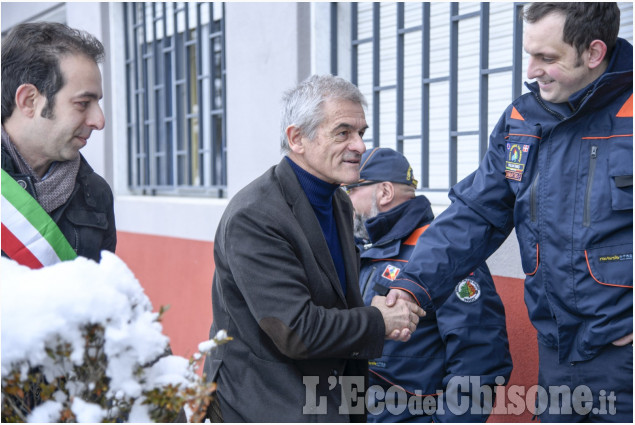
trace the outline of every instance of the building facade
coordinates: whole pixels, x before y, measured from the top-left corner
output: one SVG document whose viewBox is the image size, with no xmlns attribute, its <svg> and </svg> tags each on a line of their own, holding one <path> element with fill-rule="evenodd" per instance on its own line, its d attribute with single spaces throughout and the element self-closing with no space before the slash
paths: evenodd
<svg viewBox="0 0 635 425">
<path fill-rule="evenodd" d="M 124 259 L 143 285 L 155 307 L 171 305 L 162 322 L 176 354 L 189 356 L 207 336 L 212 316 L 210 293 L 214 266 L 213 253 L 214 233 L 225 207 L 235 193 L 280 160 L 280 102 L 283 92 L 313 73 L 335 73 L 355 82 L 366 95 L 369 105 L 366 115 L 370 128 L 365 137 L 367 146 L 388 146 L 402 151 L 409 159 L 420 183 L 419 191 L 430 198 L 437 215 L 449 204 L 447 189 L 476 168 L 487 147 L 488 135 L 506 106 L 523 91 L 527 58 L 522 49 L 522 3 L 502 2 L 363 3 L 245 2 L 209 3 L 92 3 L 1 3 L 2 35 L 22 21 L 53 20 L 94 33 L 106 46 L 106 60 L 102 67 L 106 129 L 95 132 L 82 152 L 96 171 L 107 179 L 114 191 L 118 240 L 117 254 Z M 537 347 L 523 301 L 523 273 L 514 233 L 488 261 L 507 310 L 510 341 L 515 367 L 510 383 L 531 386 L 537 382 Z M 633 42 L 632 3 L 619 3 L 622 12 L 620 36 Z M 529 420 L 529 414 L 500 419 L 507 421 Z"/>
</svg>

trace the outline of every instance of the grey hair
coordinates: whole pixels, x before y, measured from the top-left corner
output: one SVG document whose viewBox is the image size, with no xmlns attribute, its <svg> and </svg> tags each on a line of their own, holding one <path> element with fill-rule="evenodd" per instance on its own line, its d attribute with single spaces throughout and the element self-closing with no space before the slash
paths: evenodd
<svg viewBox="0 0 635 425">
<path fill-rule="evenodd" d="M 325 118 L 322 106 L 327 99 L 340 100 L 347 100 L 362 105 L 363 109 L 367 107 L 367 103 L 363 94 L 355 85 L 341 77 L 328 75 L 313 75 L 285 93 L 282 99 L 283 105 L 281 120 L 281 149 L 282 153 L 288 153 L 290 149 L 285 130 L 291 125 L 298 127 L 303 135 L 310 140 L 314 140 L 318 128 Z"/>
</svg>

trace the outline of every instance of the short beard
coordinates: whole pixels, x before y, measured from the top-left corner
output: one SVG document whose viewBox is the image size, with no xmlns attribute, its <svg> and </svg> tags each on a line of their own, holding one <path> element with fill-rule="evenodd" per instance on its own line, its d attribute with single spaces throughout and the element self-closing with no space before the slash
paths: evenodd
<svg viewBox="0 0 635 425">
<path fill-rule="evenodd" d="M 376 197 L 373 193 L 373 197 L 369 214 L 359 214 L 355 213 L 354 218 L 354 237 L 365 240 L 369 240 L 369 235 L 365 225 L 368 220 L 375 217 L 379 214 Z"/>
</svg>

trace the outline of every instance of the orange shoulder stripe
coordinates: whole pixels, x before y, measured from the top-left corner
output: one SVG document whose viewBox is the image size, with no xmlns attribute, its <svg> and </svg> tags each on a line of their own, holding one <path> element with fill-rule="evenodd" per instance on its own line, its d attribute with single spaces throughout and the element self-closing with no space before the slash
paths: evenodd
<svg viewBox="0 0 635 425">
<path fill-rule="evenodd" d="M 623 117 L 628 118 L 628 117 L 632 118 L 633 116 L 633 94 L 631 94 L 631 95 L 622 107 L 618 112 L 616 116 L 617 117 Z"/>
<path fill-rule="evenodd" d="M 522 116 L 515 107 L 513 107 L 510 118 L 519 120 L 524 121 L 524 119 Z"/>
<path fill-rule="evenodd" d="M 418 239 L 421 235 L 429 226 L 430 225 L 426 225 L 424 226 L 419 228 L 414 231 L 403 243 L 405 245 L 416 245 Z"/>
</svg>

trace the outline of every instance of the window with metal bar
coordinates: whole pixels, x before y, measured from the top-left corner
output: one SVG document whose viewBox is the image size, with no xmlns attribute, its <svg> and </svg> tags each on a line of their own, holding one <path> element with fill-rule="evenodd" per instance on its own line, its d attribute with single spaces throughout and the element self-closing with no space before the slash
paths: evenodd
<svg viewBox="0 0 635 425">
<path fill-rule="evenodd" d="M 421 189 L 445 191 L 476 168 L 486 149 L 489 132 L 504 109 L 522 91 L 522 21 L 519 17 L 523 3 L 402 3 L 375 3 L 351 3 L 351 79 L 365 94 L 369 103 L 367 120 L 371 130 L 366 145 L 391 147 L 405 154 L 418 174 Z"/>
<path fill-rule="evenodd" d="M 133 193 L 152 195 L 186 195 L 223 197 L 226 190 L 226 116 L 224 10 L 224 3 L 159 2 L 155 3 L 124 3 L 125 52 L 127 101 L 128 185 Z"/>
<path fill-rule="evenodd" d="M 351 79 L 367 97 L 369 106 L 366 118 L 370 128 L 366 135 L 366 145 L 391 147 L 405 154 L 419 177 L 420 188 L 429 191 L 445 191 L 476 169 L 488 146 L 489 135 L 507 104 L 527 90 L 523 85 L 528 63 L 522 44 L 524 2 L 399 2 L 338 3 L 339 8 L 350 8 L 351 22 L 350 29 Z M 621 10 L 620 36 L 632 42 L 632 3 L 617 3 Z M 334 32 L 332 50 L 344 48 Z M 332 14 L 338 11 L 332 6 Z M 332 68 L 338 64 L 332 60 Z"/>
</svg>

